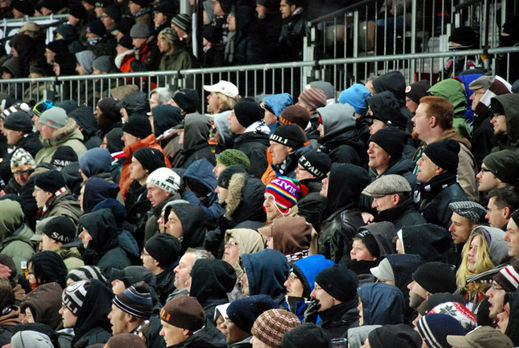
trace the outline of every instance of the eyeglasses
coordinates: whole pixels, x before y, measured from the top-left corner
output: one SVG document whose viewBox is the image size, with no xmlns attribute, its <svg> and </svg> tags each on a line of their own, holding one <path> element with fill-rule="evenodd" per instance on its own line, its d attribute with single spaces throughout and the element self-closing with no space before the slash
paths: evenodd
<svg viewBox="0 0 519 348">
<path fill-rule="evenodd" d="M 504 290 L 503 288 L 499 286 L 500 285 L 495 282 L 492 282 L 491 285 L 492 290 L 497 291 Z"/>
</svg>

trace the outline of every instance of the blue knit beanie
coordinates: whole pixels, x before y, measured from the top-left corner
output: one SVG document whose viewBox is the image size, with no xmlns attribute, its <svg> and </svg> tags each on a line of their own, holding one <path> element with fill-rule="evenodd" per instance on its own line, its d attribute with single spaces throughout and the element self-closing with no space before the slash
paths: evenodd
<svg viewBox="0 0 519 348">
<path fill-rule="evenodd" d="M 339 103 L 344 104 L 349 104 L 354 108 L 356 113 L 363 115 L 367 111 L 367 107 L 366 100 L 370 95 L 369 90 L 362 84 L 357 83 L 351 86 L 345 90 L 340 93 L 339 98 Z"/>
</svg>

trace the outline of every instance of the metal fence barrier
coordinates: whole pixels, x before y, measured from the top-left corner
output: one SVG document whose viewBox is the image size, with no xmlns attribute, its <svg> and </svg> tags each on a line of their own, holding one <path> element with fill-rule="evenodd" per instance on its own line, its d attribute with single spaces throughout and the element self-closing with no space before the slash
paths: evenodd
<svg viewBox="0 0 519 348">
<path fill-rule="evenodd" d="M 237 85 L 242 96 L 255 96 L 261 94 L 272 94 L 286 92 L 296 96 L 308 82 L 323 79 L 329 81 L 340 91 L 357 82 L 365 81 L 370 75 L 382 73 L 393 70 L 401 71 L 408 82 L 427 79 L 433 83 L 439 79 L 446 78 L 441 68 L 449 59 L 456 59 L 465 62 L 476 56 L 487 56 L 489 71 L 496 71 L 496 56 L 501 55 L 505 64 L 503 77 L 509 81 L 511 64 L 519 64 L 511 58 L 519 56 L 519 47 L 510 47 L 485 50 L 475 50 L 452 52 L 388 55 L 381 57 L 365 57 L 330 59 L 311 61 L 215 68 L 192 69 L 180 71 L 161 71 L 141 73 L 51 77 L 2 80 L 0 84 L 2 94 L 11 96 L 16 99 L 28 101 L 38 101 L 54 95 L 54 99 L 58 101 L 69 99 L 77 100 L 81 104 L 88 105 L 94 108 L 99 98 L 111 95 L 111 90 L 124 85 L 135 84 L 144 92 L 148 93 L 155 87 L 173 86 L 173 88 L 194 88 L 201 92 L 200 98 L 204 100 L 203 85 L 215 83 L 222 79 L 231 81 Z M 456 75 L 462 71 L 453 71 Z"/>
</svg>

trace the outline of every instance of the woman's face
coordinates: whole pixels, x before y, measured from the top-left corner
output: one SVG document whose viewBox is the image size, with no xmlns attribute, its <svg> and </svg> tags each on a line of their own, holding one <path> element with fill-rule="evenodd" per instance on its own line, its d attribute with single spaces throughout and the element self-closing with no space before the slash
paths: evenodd
<svg viewBox="0 0 519 348">
<path fill-rule="evenodd" d="M 225 244 L 225 249 L 224 254 L 222 259 L 228 263 L 232 266 L 235 266 L 239 261 L 239 250 L 238 245 L 235 239 L 231 237 Z"/>
<path fill-rule="evenodd" d="M 467 256 L 467 269 L 472 272 L 473 272 L 476 267 L 478 250 L 481 246 L 481 236 L 477 235 L 471 241 Z"/>
</svg>

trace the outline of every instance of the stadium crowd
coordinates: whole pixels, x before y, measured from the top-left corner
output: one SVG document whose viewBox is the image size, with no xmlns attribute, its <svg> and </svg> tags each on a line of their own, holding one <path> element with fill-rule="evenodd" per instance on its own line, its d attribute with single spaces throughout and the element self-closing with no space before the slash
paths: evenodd
<svg viewBox="0 0 519 348">
<path fill-rule="evenodd" d="M 4 95 L 0 96 L 0 346 L 13 348 L 160 347 L 304 348 L 308 347 L 495 348 L 519 346 L 519 83 L 472 68 L 431 85 L 427 79 L 408 84 L 400 71 L 390 71 L 344 89 L 325 81 L 312 81 L 297 96 L 286 93 L 241 98 L 239 88 L 231 81 L 222 80 L 197 89 L 155 88 L 148 95 L 134 85 L 125 85 L 110 97 L 96 98 L 95 110 L 79 100 L 20 100 Z M 134 45 L 148 41 L 130 32 L 153 32 L 151 10 L 140 0 L 127 4 L 132 16 L 148 18 L 126 27 L 131 35 L 119 38 Z M 176 14 L 161 30 L 155 21 L 161 12 L 156 7 L 153 19 L 161 53 L 161 35 L 166 31 L 185 45 L 189 40 L 175 28 L 190 19 Z M 116 5 L 87 7 L 84 0 L 79 23 L 97 12 L 104 29 Z M 215 0 L 212 23 L 227 2 Z M 146 66 L 133 48 L 131 66 Z M 59 39 L 46 46 L 47 63 L 54 50 Z M 463 34 L 451 36 L 452 45 L 463 45 Z M 106 43 L 104 38 L 89 35 L 88 44 Z M 73 60 L 57 61 L 59 71 Z M 86 56 L 91 49 L 78 52 L 78 62 Z M 182 46 L 186 57 L 193 57 L 188 46 Z M 19 6 L 19 2 L 12 2 L 12 14 Z M 92 35 L 93 23 L 84 30 Z"/>
</svg>

